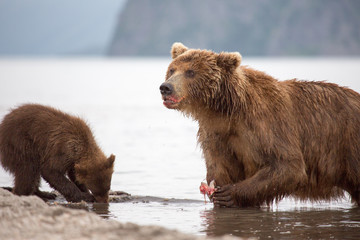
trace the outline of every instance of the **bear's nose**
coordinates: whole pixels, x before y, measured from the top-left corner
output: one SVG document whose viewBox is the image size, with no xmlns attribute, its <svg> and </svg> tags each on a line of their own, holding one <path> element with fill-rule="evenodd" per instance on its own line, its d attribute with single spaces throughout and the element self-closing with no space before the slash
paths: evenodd
<svg viewBox="0 0 360 240">
<path fill-rule="evenodd" d="M 160 87 L 160 91 L 163 96 L 171 95 L 173 92 L 173 88 L 172 84 L 168 83 L 164 82 L 166 83 L 163 83 Z"/>
</svg>

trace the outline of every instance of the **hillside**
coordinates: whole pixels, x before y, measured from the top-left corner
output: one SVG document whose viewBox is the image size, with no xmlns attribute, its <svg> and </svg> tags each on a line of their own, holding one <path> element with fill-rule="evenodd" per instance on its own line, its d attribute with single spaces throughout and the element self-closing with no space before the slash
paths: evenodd
<svg viewBox="0 0 360 240">
<path fill-rule="evenodd" d="M 211 0 L 174 0 L 170 1 L 162 0 L 129 0 L 125 6 L 117 21 L 117 26 L 108 51 L 108 55 L 132 56 L 167 55 L 173 42 L 180 41 L 189 47 L 211 49 L 215 51 L 239 51 L 244 55 L 269 55 L 273 56 L 296 55 L 360 55 L 360 1 L 356 0 L 271 0 L 229 0 L 225 1 Z"/>
</svg>

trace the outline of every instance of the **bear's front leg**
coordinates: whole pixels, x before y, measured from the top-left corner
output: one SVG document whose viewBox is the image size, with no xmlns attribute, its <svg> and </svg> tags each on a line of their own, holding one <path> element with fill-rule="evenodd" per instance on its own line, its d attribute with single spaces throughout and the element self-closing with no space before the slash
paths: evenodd
<svg viewBox="0 0 360 240">
<path fill-rule="evenodd" d="M 250 190 L 251 189 L 246 190 L 243 184 L 239 183 L 235 184 L 231 184 L 225 185 L 221 187 L 217 187 L 213 195 L 213 199 L 212 199 L 215 207 L 225 207 L 229 208 L 244 207 L 260 207 L 260 202 L 263 201 L 258 198 L 256 198 L 256 193 Z"/>
<path fill-rule="evenodd" d="M 265 203 L 270 204 L 275 199 L 277 200 L 294 192 L 299 187 L 303 186 L 307 180 L 305 172 L 300 169 L 295 170 L 285 164 L 276 169 L 269 167 L 264 168 L 259 170 L 255 175 L 240 182 L 233 184 L 224 185 L 219 187 L 215 190 L 213 198 L 214 206 L 219 207 L 259 207 Z"/>
</svg>

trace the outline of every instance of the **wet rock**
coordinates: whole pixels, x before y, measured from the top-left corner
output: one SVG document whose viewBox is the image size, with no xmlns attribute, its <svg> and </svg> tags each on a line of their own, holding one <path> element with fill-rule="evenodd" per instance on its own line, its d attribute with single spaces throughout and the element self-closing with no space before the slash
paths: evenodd
<svg viewBox="0 0 360 240">
<path fill-rule="evenodd" d="M 113 220 L 105 220 L 93 213 L 82 210 L 66 208 L 62 206 L 50 206 L 36 196 L 18 196 L 14 195 L 8 191 L 0 188 L 0 233 L 1 239 L 11 239 L 15 240 L 26 239 L 80 239 L 84 240 L 97 239 L 107 240 L 108 239 L 127 239 L 131 240 L 150 239 L 156 239 L 160 240 L 167 239 L 178 239 L 182 240 L 199 239 L 205 239 L 205 237 L 189 235 L 157 226 L 141 226 L 136 224 L 128 223 L 124 224 Z M 238 239 L 229 236 L 217 239 Z"/>
<path fill-rule="evenodd" d="M 117 203 L 129 201 L 133 200 L 133 196 L 132 198 L 131 194 L 121 191 L 110 191 L 109 194 L 109 202 L 112 203 Z"/>
<path fill-rule="evenodd" d="M 89 206 L 91 209 L 92 203 L 88 203 L 84 201 L 78 202 L 67 202 L 65 198 L 59 193 L 59 192 L 55 191 L 50 192 L 56 195 L 56 199 L 47 201 L 47 204 L 51 206 L 57 206 L 59 205 L 64 206 L 69 208 L 80 209 L 89 210 Z M 133 197 L 128 193 L 121 191 L 110 191 L 109 196 L 109 203 L 120 203 L 130 201 L 134 200 L 133 199 Z"/>
</svg>

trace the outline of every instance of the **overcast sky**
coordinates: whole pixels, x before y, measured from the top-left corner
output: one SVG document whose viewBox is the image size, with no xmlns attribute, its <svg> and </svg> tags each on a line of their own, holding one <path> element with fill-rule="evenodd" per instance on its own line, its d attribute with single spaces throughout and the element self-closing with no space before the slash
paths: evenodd
<svg viewBox="0 0 360 240">
<path fill-rule="evenodd" d="M 113 33 L 118 15 L 125 0 L 63 0 L 59 1 L 51 0 L 0 0 L 0 55 L 49 55 L 78 54 L 94 54 L 96 55 L 104 53 Z"/>
</svg>

